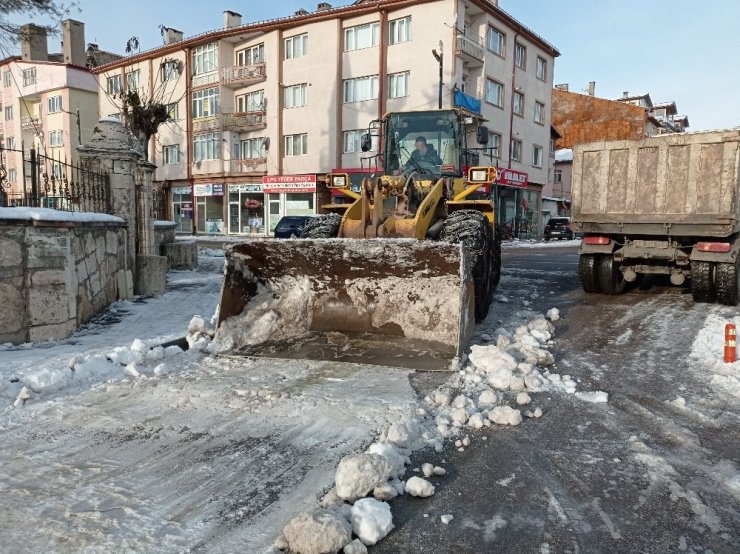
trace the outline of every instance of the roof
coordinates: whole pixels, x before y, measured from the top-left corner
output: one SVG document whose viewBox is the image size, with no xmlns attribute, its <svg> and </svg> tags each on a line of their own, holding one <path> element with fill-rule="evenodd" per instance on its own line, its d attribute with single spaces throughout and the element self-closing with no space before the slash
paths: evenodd
<svg viewBox="0 0 740 554">
<path fill-rule="evenodd" d="M 150 58 L 164 55 L 217 40 L 251 32 L 266 32 L 276 29 L 294 27 L 315 21 L 321 21 L 343 16 L 373 12 L 379 10 L 381 3 L 383 8 L 412 6 L 437 0 L 358 0 L 349 5 L 324 9 L 306 13 L 298 12 L 294 15 L 248 23 L 234 27 L 207 31 L 174 43 L 168 44 L 143 51 L 136 54 L 106 63 L 93 69 L 96 74 L 118 67 L 146 60 Z M 554 46 L 522 24 L 512 16 L 488 0 L 470 0 L 483 10 L 496 15 L 555 58 L 561 54 Z"/>
</svg>

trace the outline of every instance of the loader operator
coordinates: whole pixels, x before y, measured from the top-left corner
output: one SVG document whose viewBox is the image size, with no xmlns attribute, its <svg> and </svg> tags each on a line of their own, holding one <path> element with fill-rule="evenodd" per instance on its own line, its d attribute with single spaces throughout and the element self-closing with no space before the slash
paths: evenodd
<svg viewBox="0 0 740 554">
<path fill-rule="evenodd" d="M 410 158 L 405 165 L 405 170 L 421 169 L 435 173 L 439 173 L 438 167 L 443 163 L 439 155 L 432 145 L 427 144 L 427 139 L 423 136 L 418 136 L 415 140 L 415 149 Z"/>
</svg>

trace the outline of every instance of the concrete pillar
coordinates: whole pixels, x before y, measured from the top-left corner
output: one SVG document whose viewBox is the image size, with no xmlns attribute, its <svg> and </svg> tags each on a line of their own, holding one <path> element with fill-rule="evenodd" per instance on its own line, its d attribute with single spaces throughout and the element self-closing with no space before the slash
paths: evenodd
<svg viewBox="0 0 740 554">
<path fill-rule="evenodd" d="M 158 255 L 154 231 L 153 186 L 153 175 L 157 165 L 141 159 L 137 164 L 136 185 L 138 204 L 138 254 L 151 255 Z"/>
</svg>

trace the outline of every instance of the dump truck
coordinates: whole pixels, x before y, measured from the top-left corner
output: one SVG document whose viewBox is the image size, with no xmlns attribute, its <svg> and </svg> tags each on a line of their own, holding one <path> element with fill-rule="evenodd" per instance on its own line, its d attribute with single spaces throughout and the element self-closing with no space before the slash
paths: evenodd
<svg viewBox="0 0 740 554">
<path fill-rule="evenodd" d="M 326 359 L 441 369 L 465 350 L 475 322 L 485 318 L 501 273 L 501 243 L 488 190 L 497 178 L 494 164 L 480 165 L 480 159 L 495 161 L 487 145 L 489 131 L 478 119 L 454 109 L 387 114 L 371 123 L 361 142 L 363 152 L 379 143 L 378 153 L 366 160 L 369 166 L 381 169 L 366 174 L 358 188 L 352 186 L 349 174 L 339 172 L 326 175 L 326 185 L 348 200 L 328 207 L 329 213 L 319 216 L 305 225 L 300 239 L 279 241 L 251 240 L 228 247 L 216 339 L 221 348 L 241 354 Z"/>
<path fill-rule="evenodd" d="M 621 294 L 627 284 L 647 275 L 665 275 L 676 286 L 689 282 L 693 299 L 697 302 L 716 302 L 735 306 L 738 302 L 740 214 L 740 130 L 728 130 L 662 135 L 639 140 L 598 142 L 576 145 L 573 150 L 572 212 L 573 228 L 582 234 L 578 275 L 586 293 Z"/>
</svg>

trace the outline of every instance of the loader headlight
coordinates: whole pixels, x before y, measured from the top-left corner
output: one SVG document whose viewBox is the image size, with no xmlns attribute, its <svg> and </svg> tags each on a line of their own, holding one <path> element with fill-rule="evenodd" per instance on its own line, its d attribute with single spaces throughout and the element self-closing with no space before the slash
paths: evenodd
<svg viewBox="0 0 740 554">
<path fill-rule="evenodd" d="M 348 174 L 334 174 L 330 175 L 329 186 L 332 188 L 339 188 L 339 189 L 347 187 L 348 181 Z"/>
<path fill-rule="evenodd" d="M 476 169 L 478 170 L 472 170 L 471 173 L 471 180 L 475 182 L 481 182 L 486 180 L 488 174 L 486 170 L 480 169 Z"/>
</svg>

